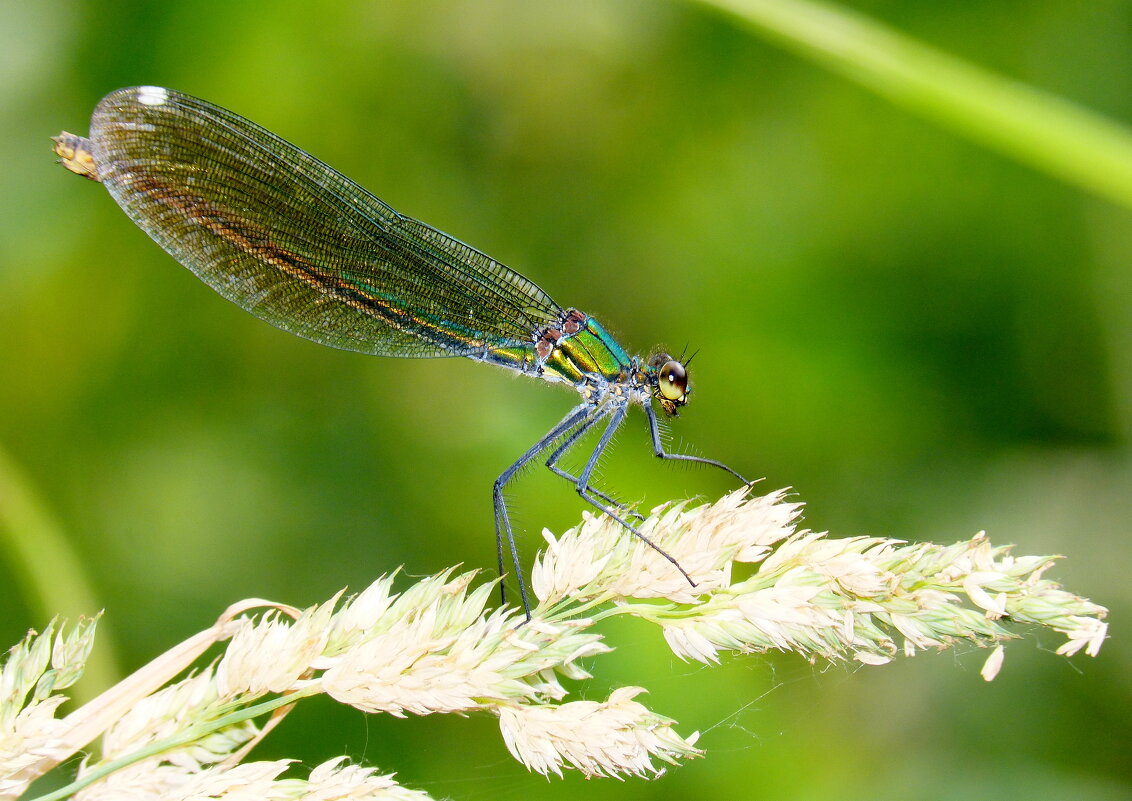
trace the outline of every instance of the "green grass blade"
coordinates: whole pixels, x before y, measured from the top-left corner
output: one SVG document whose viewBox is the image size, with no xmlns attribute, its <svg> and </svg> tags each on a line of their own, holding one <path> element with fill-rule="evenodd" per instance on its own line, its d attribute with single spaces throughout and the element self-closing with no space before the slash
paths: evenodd
<svg viewBox="0 0 1132 801">
<path fill-rule="evenodd" d="M 1036 88 L 1000 76 L 913 39 L 854 12 L 809 0 L 698 0 L 705 5 L 731 13 L 767 37 L 854 80 L 902 106 L 986 146 L 1127 207 L 1132 207 L 1132 132 L 1110 120 Z"/>
<path fill-rule="evenodd" d="M 0 548 L 6 552 L 20 590 L 42 625 L 57 615 L 73 619 L 81 615 L 89 617 L 101 610 L 81 560 L 58 525 L 53 521 L 26 478 L 6 453 L 0 449 Z M 116 652 L 104 620 L 99 624 L 98 645 L 89 655 L 83 677 L 70 694 L 78 703 L 87 700 L 116 681 L 119 676 L 112 654 Z M 0 643 L 0 651 L 8 646 Z"/>
</svg>

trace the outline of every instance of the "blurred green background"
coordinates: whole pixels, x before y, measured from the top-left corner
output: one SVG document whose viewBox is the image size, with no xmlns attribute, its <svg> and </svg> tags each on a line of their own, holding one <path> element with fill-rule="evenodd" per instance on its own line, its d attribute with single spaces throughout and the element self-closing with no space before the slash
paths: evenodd
<svg viewBox="0 0 1132 801">
<path fill-rule="evenodd" d="M 165 84 L 238 111 L 329 162 L 399 209 L 466 240 L 535 280 L 560 302 L 597 315 L 629 350 L 697 348 L 694 401 L 673 428 L 674 441 L 797 492 L 813 529 L 949 542 L 983 530 L 1022 553 L 1065 553 L 1051 576 L 1112 609 L 1113 637 L 1096 660 L 1054 657 L 1057 637 L 1031 633 L 1008 648 L 1004 673 L 989 686 L 977 674 L 985 653 L 966 647 L 873 669 L 811 666 L 792 656 L 736 659 L 711 670 L 675 661 L 648 627 L 610 626 L 615 653 L 595 663 L 599 677 L 577 689 L 593 699 L 626 682 L 650 688 L 646 703 L 702 735 L 708 755 L 655 782 L 540 778 L 509 758 L 492 717 L 394 720 L 315 702 L 292 715 L 257 753 L 314 763 L 345 752 L 441 799 L 577 798 L 1102 799 L 1132 798 L 1130 647 L 1127 638 L 1132 490 L 1132 216 L 1125 210 L 957 137 L 695 5 L 638 0 L 325 2 L 224 0 L 40 4 L 0 1 L 0 450 L 7 453 L 0 498 L 8 524 L 32 496 L 78 552 L 122 670 L 133 669 L 248 595 L 307 605 L 401 565 L 416 576 L 456 563 L 494 569 L 490 482 L 573 403 L 570 394 L 464 360 L 383 360 L 327 349 L 278 331 L 220 299 L 137 230 L 102 189 L 55 166 L 47 137 L 63 129 L 83 133 L 97 99 L 121 85 Z M 1123 0 L 854 1 L 849 6 L 980 65 L 1132 124 L 1132 4 Z M 668 467 L 653 459 L 642 414 L 634 413 L 604 467 L 605 483 L 646 504 L 731 489 L 722 472 Z M 580 499 L 543 470 L 529 471 L 511 492 L 529 563 L 543 526 L 560 531 L 580 518 Z M 0 561 L 1 645 L 46 622 L 8 559 Z"/>
</svg>

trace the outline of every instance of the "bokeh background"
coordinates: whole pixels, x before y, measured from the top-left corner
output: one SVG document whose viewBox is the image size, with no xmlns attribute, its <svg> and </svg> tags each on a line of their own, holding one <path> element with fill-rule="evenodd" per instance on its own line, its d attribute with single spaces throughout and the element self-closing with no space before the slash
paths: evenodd
<svg viewBox="0 0 1132 801">
<path fill-rule="evenodd" d="M 572 404 L 569 393 L 464 360 L 383 360 L 327 349 L 275 330 L 220 299 L 137 230 L 102 189 L 55 167 L 47 137 L 63 129 L 85 133 L 91 108 L 109 90 L 132 84 L 168 85 L 229 107 L 304 147 L 406 212 L 466 240 L 531 277 L 559 301 L 598 315 L 631 351 L 696 348 L 694 400 L 674 428 L 675 441 L 797 492 L 810 527 L 841 536 L 872 534 L 949 542 L 982 530 L 1025 553 L 1065 553 L 1053 576 L 1113 610 L 1113 637 L 1097 659 L 1055 657 L 1053 635 L 1031 632 L 1008 648 L 1004 673 L 989 686 L 977 674 L 985 653 L 968 647 L 869 669 L 811 666 L 792 656 L 735 659 L 710 669 L 677 662 L 649 628 L 620 623 L 607 631 L 618 651 L 594 665 L 600 676 L 576 689 L 593 699 L 626 682 L 650 688 L 647 704 L 702 735 L 708 755 L 655 782 L 540 778 L 510 760 L 491 717 L 391 720 L 316 701 L 292 715 L 258 753 L 314 763 L 345 752 L 441 799 L 797 798 L 884 799 L 1132 798 L 1128 568 L 1132 477 L 1132 218 L 1130 212 L 955 136 L 695 5 L 640 0 L 308 2 L 304 0 L 0 3 L 0 449 L 6 456 L 0 505 L 31 497 L 73 546 L 106 614 L 104 646 L 126 671 L 208 624 L 229 602 L 253 595 L 305 606 L 399 566 L 418 576 L 456 563 L 493 569 L 490 482 Z M 921 2 L 854 0 L 848 6 L 981 65 L 1132 124 L 1132 5 L 1124 0 Z M 726 474 L 659 465 L 636 413 L 604 466 L 607 484 L 645 504 L 730 490 Z M 560 531 L 580 518 L 581 503 L 566 485 L 535 469 L 515 483 L 512 497 L 529 562 L 543 526 Z M 46 622 L 8 558 L 0 562 L 0 644 Z"/>
</svg>

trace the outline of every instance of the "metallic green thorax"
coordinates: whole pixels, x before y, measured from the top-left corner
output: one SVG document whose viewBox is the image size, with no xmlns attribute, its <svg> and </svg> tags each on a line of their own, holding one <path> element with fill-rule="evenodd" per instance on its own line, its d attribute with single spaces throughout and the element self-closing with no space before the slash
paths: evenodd
<svg viewBox="0 0 1132 801">
<path fill-rule="evenodd" d="M 559 323 L 537 333 L 533 344 L 520 347 L 491 349 L 487 360 L 554 382 L 565 382 L 576 385 L 590 379 L 598 378 L 610 383 L 625 382 L 634 370 L 634 361 L 600 324 L 597 320 L 577 310 L 570 310 Z"/>
<path fill-rule="evenodd" d="M 543 366 L 544 372 L 561 378 L 575 384 L 588 375 L 596 374 L 611 382 L 624 380 L 631 367 L 631 360 L 622 348 L 594 318 L 587 318 L 584 326 L 578 333 L 561 338 Z"/>
</svg>

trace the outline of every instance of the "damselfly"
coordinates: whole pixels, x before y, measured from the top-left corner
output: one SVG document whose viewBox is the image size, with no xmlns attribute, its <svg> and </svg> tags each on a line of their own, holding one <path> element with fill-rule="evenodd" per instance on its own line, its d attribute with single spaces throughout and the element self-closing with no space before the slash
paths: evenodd
<svg viewBox="0 0 1132 801">
<path fill-rule="evenodd" d="M 654 403 L 669 417 L 687 402 L 691 389 L 683 361 L 660 351 L 645 359 L 629 356 L 596 319 L 579 310 L 561 307 L 534 283 L 477 250 L 417 220 L 401 214 L 324 163 L 259 126 L 219 106 L 167 89 L 149 86 L 117 90 L 100 101 L 93 113 L 89 138 L 64 133 L 56 138 L 56 151 L 70 170 L 101 182 L 127 214 L 166 251 L 224 297 L 275 326 L 329 346 L 381 356 L 424 357 L 460 356 L 499 365 L 542 380 L 572 385 L 582 401 L 498 477 L 493 486 L 498 568 L 503 575 L 506 542 L 527 616 L 530 607 L 503 491 L 522 467 L 545 454 L 547 467 L 574 485 L 579 495 L 661 553 L 694 585 L 684 569 L 633 525 L 641 516 L 594 486 L 594 472 L 632 403 L 644 408 L 655 453 L 660 458 L 710 464 L 744 478 L 719 461 L 665 451 Z M 576 475 L 560 465 L 563 455 L 597 424 L 605 424 L 595 447 Z"/>
</svg>

